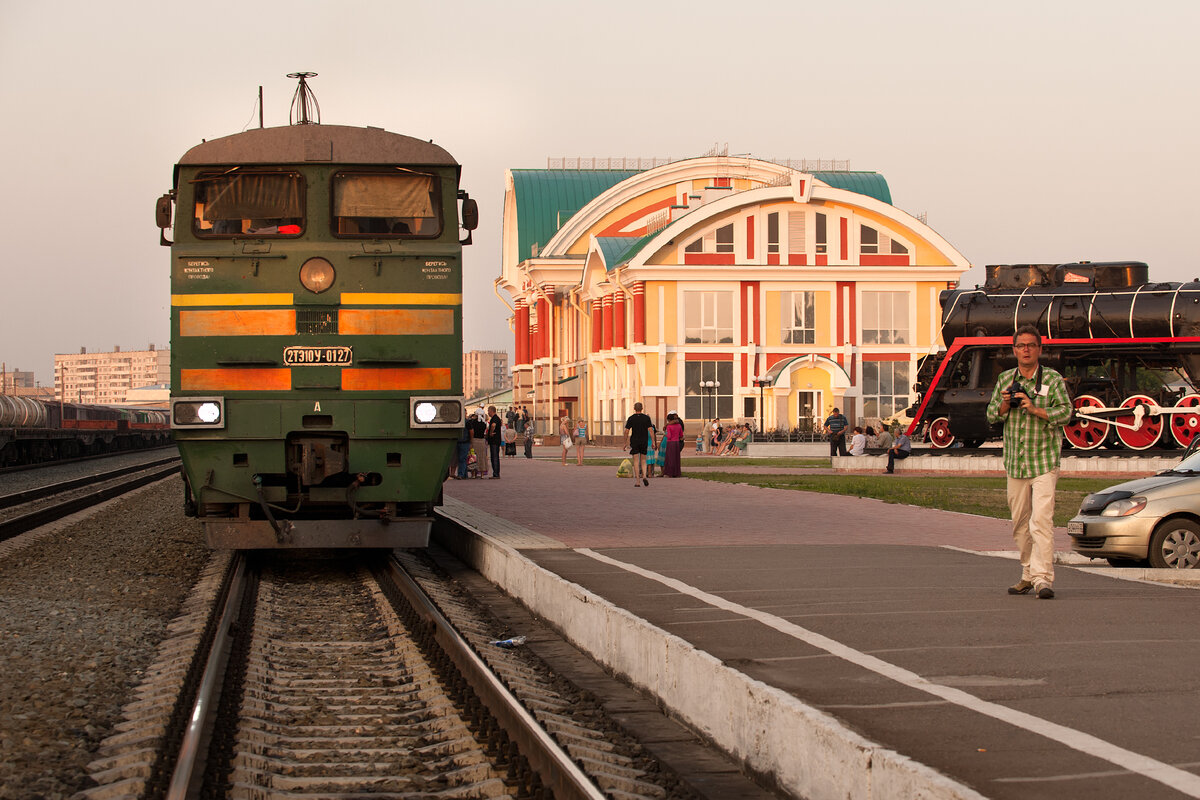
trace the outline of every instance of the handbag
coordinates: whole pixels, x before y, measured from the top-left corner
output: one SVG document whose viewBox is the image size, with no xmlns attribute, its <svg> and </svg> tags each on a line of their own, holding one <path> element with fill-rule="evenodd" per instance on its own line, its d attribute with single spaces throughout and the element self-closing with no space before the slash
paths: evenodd
<svg viewBox="0 0 1200 800">
<path fill-rule="evenodd" d="M 572 448 L 573 444 L 572 439 L 568 436 L 562 436 L 561 441 L 562 447 L 568 450 Z"/>
</svg>

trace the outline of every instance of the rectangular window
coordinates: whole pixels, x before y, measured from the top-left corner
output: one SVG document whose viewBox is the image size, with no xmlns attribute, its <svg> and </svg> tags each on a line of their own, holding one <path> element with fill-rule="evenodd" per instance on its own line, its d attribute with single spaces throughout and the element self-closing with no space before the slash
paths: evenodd
<svg viewBox="0 0 1200 800">
<path fill-rule="evenodd" d="M 304 181 L 297 172 L 238 172 L 201 175 L 194 182 L 194 231 L 199 237 L 249 235 L 257 237 L 299 236 L 304 230 Z"/>
<path fill-rule="evenodd" d="M 818 254 L 827 254 L 827 218 L 825 214 L 817 213 L 815 215 L 815 252 Z"/>
<path fill-rule="evenodd" d="M 685 343 L 718 344 L 733 344 L 733 296 L 731 292 L 688 292 L 683 292 L 685 339 Z"/>
<path fill-rule="evenodd" d="M 801 254 L 807 252 L 806 243 L 806 218 L 804 212 L 789 212 L 788 219 L 789 253 Z"/>
<path fill-rule="evenodd" d="M 685 365 L 685 402 L 684 406 L 685 418 L 691 420 L 710 420 L 714 418 L 722 418 L 727 420 L 732 417 L 734 384 L 732 361 L 687 361 Z M 712 386 L 702 385 L 711 381 Z"/>
<path fill-rule="evenodd" d="M 778 254 L 780 250 L 779 223 L 779 213 L 775 212 L 767 215 L 767 252 L 770 254 Z"/>
<path fill-rule="evenodd" d="M 781 292 L 782 343 L 787 344 L 815 344 L 815 292 Z"/>
<path fill-rule="evenodd" d="M 863 415 L 867 418 L 887 419 L 904 412 L 910 404 L 910 364 L 906 361 L 863 361 Z"/>
<path fill-rule="evenodd" d="M 442 230 L 438 182 L 433 175 L 414 173 L 386 173 L 340 172 L 334 175 L 331 181 L 333 229 L 334 235 L 341 237 L 380 237 L 434 238 L 440 235 Z"/>
<path fill-rule="evenodd" d="M 734 253 L 734 226 L 730 224 L 717 229 L 716 232 L 716 247 L 715 252 L 720 253 Z"/>
<path fill-rule="evenodd" d="M 861 307 L 862 329 L 862 343 L 867 344 L 907 344 L 911 342 L 911 336 L 909 328 L 909 292 L 900 292 L 863 291 Z"/>
<path fill-rule="evenodd" d="M 879 251 L 879 233 L 873 228 L 866 225 L 860 225 L 860 252 L 866 254 L 877 254 Z"/>
</svg>

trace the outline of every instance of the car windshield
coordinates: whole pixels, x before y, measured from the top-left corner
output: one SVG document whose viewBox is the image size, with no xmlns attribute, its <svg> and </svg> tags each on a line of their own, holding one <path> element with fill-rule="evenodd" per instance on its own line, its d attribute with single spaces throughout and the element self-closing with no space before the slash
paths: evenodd
<svg viewBox="0 0 1200 800">
<path fill-rule="evenodd" d="M 229 172 L 225 174 L 200 176 L 195 182 L 194 229 L 199 236 L 296 236 L 303 231 L 303 182 L 298 173 L 271 173 Z"/>
<path fill-rule="evenodd" d="M 1200 472 L 1200 448 L 1184 459 L 1178 465 L 1167 471 L 1174 473 L 1195 473 Z"/>
</svg>

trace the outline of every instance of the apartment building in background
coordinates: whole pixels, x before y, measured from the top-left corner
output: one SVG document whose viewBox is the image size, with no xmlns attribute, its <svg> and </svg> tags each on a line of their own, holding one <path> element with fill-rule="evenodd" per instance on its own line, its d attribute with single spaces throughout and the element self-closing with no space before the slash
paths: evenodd
<svg viewBox="0 0 1200 800">
<path fill-rule="evenodd" d="M 83 347 L 78 354 L 56 354 L 54 361 L 55 399 L 70 402 L 104 405 L 127 403 L 130 390 L 153 385 L 170 383 L 170 349 L 157 349 L 152 343 L 145 351 L 123 351 L 117 346 L 110 352 L 89 352 Z"/>
<path fill-rule="evenodd" d="M 509 357 L 507 351 L 491 351 L 476 350 L 463 353 L 463 396 L 469 399 L 491 392 L 511 388 L 511 375 L 509 365 Z"/>
</svg>

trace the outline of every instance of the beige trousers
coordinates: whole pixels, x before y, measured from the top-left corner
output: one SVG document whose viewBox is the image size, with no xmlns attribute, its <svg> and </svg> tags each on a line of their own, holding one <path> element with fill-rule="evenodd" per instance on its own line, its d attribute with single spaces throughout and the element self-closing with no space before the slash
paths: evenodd
<svg viewBox="0 0 1200 800">
<path fill-rule="evenodd" d="M 1012 517 L 1013 535 L 1019 554 L 1022 567 L 1022 580 L 1030 581 L 1040 588 L 1042 584 L 1052 585 L 1054 577 L 1053 517 L 1055 501 L 1055 493 L 1059 470 L 1055 469 L 1031 479 L 1007 478 L 1007 497 Z"/>
</svg>

